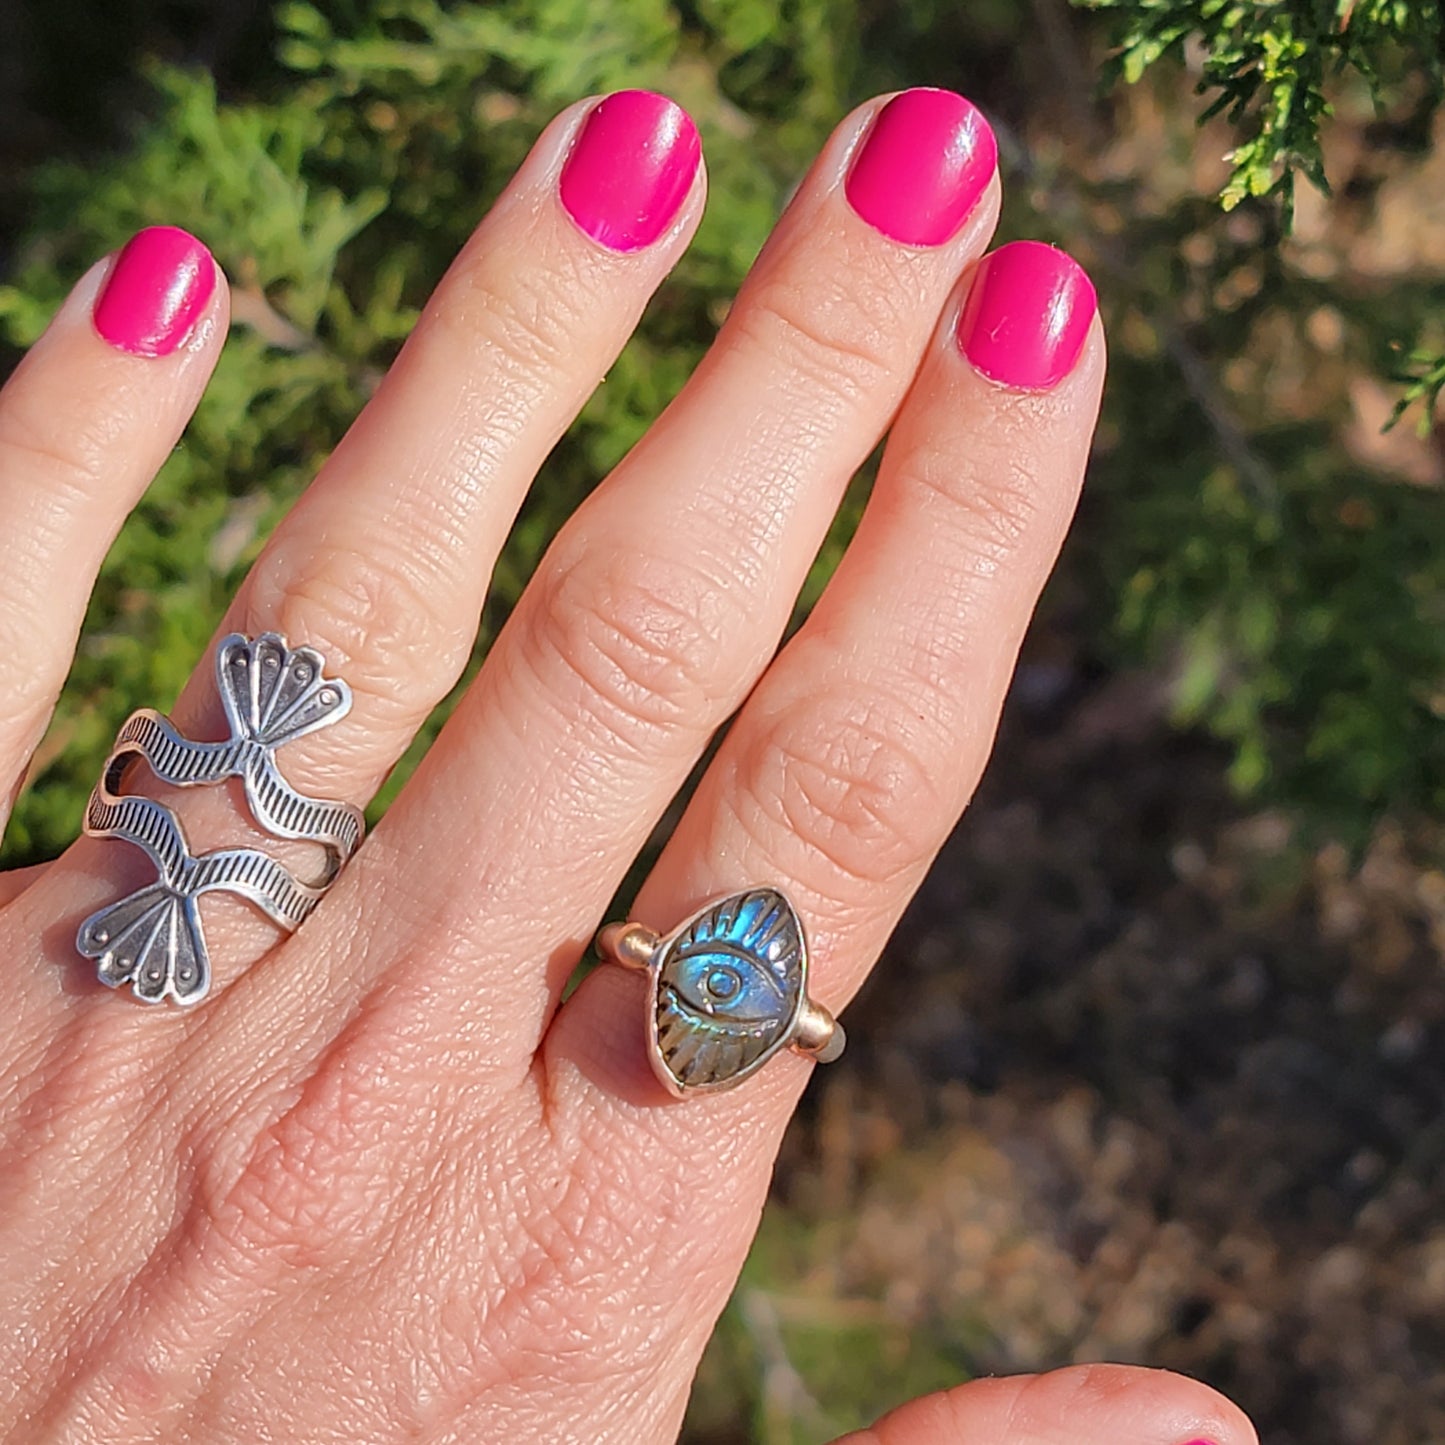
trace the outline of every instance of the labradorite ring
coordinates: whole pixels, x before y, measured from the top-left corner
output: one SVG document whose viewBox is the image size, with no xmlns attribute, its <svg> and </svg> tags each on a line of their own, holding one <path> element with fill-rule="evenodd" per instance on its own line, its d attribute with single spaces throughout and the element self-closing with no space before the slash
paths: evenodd
<svg viewBox="0 0 1445 1445">
<path fill-rule="evenodd" d="M 636 922 L 610 923 L 600 931 L 596 944 L 602 958 L 647 973 L 651 985 L 646 1004 L 646 1035 L 650 1062 L 660 1082 L 675 1097 L 731 1088 L 756 1072 L 785 1047 L 820 1062 L 832 1062 L 842 1054 L 846 1035 L 831 1014 L 806 996 L 807 946 L 803 925 L 793 905 L 779 889 L 763 886 L 713 901 L 664 937 Z"/>
</svg>

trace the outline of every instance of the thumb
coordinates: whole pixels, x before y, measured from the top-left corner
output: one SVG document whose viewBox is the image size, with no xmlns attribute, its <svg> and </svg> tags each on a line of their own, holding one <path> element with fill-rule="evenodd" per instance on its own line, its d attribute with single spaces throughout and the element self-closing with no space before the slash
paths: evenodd
<svg viewBox="0 0 1445 1445">
<path fill-rule="evenodd" d="M 1113 1365 L 1081 1365 L 1044 1374 L 976 1380 L 950 1390 L 918 1398 L 889 1413 L 870 1429 L 849 1434 L 834 1445 L 1258 1445 L 1258 1437 L 1244 1413 L 1217 1392 L 1194 1380 L 1168 1372 Z"/>
</svg>

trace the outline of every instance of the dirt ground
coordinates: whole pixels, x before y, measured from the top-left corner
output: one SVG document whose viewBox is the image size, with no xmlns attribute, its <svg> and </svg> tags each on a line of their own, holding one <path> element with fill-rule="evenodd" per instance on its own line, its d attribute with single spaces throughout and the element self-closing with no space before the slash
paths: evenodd
<svg viewBox="0 0 1445 1445">
<path fill-rule="evenodd" d="M 1425 1445 L 1445 1437 L 1445 981 L 1445 874 L 1411 863 L 1427 842 L 1383 832 L 1360 858 L 1301 843 L 1278 816 L 1243 814 L 1228 796 L 1214 749 L 1167 729 L 1148 683 L 1120 677 L 1094 689 L 1052 666 L 1025 666 L 994 764 L 978 798 L 895 937 L 868 993 L 849 1011 L 850 1056 L 819 1083 L 784 1152 L 774 1211 L 822 1243 L 780 1297 L 838 1320 L 864 1316 L 904 1340 L 904 1356 L 943 1340 L 973 1369 L 1008 1372 L 1107 1358 L 1183 1369 L 1228 1391 L 1254 1415 L 1266 1445 Z M 763 1429 L 768 1440 L 824 1436 Z M 697 1441 L 745 1438 L 699 1430 Z"/>
</svg>

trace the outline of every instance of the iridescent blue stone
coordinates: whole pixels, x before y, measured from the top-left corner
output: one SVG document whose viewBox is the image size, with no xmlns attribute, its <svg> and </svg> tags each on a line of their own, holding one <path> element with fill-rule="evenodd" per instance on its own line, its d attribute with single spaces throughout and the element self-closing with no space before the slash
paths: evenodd
<svg viewBox="0 0 1445 1445">
<path fill-rule="evenodd" d="M 665 945 L 657 976 L 655 1014 L 657 1049 L 665 1070 L 680 1091 L 716 1088 L 735 1083 L 758 1069 L 791 1036 L 804 995 L 806 957 L 801 924 L 787 899 L 774 889 L 757 889 L 728 898 L 699 914 Z"/>
</svg>

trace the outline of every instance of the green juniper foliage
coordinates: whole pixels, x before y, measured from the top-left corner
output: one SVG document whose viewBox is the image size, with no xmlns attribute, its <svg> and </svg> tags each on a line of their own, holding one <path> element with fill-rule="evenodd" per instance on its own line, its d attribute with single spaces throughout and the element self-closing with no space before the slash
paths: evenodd
<svg viewBox="0 0 1445 1445">
<path fill-rule="evenodd" d="M 1219 199 L 1227 210 L 1248 198 L 1277 198 L 1286 230 L 1293 217 L 1296 178 L 1301 174 L 1327 195 L 1330 189 L 1321 142 L 1321 126 L 1330 113 L 1329 88 L 1351 74 L 1362 80 L 1383 111 L 1404 104 L 1403 127 L 1423 146 L 1445 90 L 1445 8 L 1435 0 L 1072 0 L 1083 8 L 1112 13 L 1115 50 L 1105 79 L 1135 82 L 1164 57 L 1181 58 L 1191 45 L 1197 55 L 1197 92 L 1211 98 L 1203 116 L 1224 112 L 1243 134 L 1229 156 L 1230 174 Z M 1390 424 L 1418 402 L 1421 435 L 1427 434 L 1445 381 L 1445 351 L 1415 348 L 1396 376 L 1406 386 Z"/>
<path fill-rule="evenodd" d="M 1306 320 L 1326 307 L 1342 323 L 1348 362 L 1381 377 L 1408 375 L 1393 395 L 1428 414 L 1443 377 L 1440 282 L 1411 276 L 1388 289 L 1323 282 L 1290 266 L 1277 248 L 1298 173 L 1324 185 L 1321 137 L 1336 90 L 1365 85 L 1396 136 L 1386 160 L 1401 171 L 1428 155 L 1429 118 L 1439 98 L 1441 21 L 1435 4 L 1097 0 L 1098 17 L 1041 3 L 1044 33 L 1010 0 L 955 7 L 911 0 L 875 12 L 844 0 L 513 0 L 487 5 L 426 0 L 333 0 L 328 5 L 282 4 L 270 12 L 269 53 L 225 99 L 203 69 L 152 63 L 145 106 L 112 154 L 38 164 L 27 171 L 7 286 L 0 287 L 0 335 L 26 345 L 85 266 L 144 223 L 185 224 L 211 243 L 234 286 L 236 326 L 195 423 L 119 539 L 98 586 L 74 672 L 5 843 L 10 862 L 44 857 L 69 840 L 109 736 L 130 705 L 172 697 L 262 540 L 325 457 L 394 355 L 431 286 L 549 116 L 577 96 L 632 84 L 668 89 L 699 118 L 711 172 L 709 212 L 695 243 L 533 490 L 496 574 L 478 657 L 561 518 L 636 439 L 697 362 L 791 187 L 840 113 L 875 90 L 923 79 L 974 93 L 999 125 L 1008 197 L 1003 234 L 1039 234 L 1074 248 L 1097 276 L 1111 334 L 1112 380 L 1088 494 L 1052 611 L 1090 661 L 1164 664 L 1180 720 L 1209 727 L 1232 747 L 1238 786 L 1284 800 L 1358 836 L 1383 812 L 1445 802 L 1445 635 L 1438 496 L 1370 473 L 1333 443 L 1339 415 L 1281 416 L 1224 370 L 1282 327 L 1304 362 L 1311 356 Z M 1091 142 L 1048 108 L 1063 86 L 1048 68 L 1069 48 L 1084 58 L 1082 110 L 1098 124 L 1087 57 L 1112 53 L 1114 81 L 1148 78 L 1171 115 L 1182 111 L 1166 59 L 1182 62 L 1237 129 L 1224 213 L 1205 195 L 1155 197 L 1089 166 Z M 803 599 L 815 597 L 866 496 L 866 476 L 845 506 Z M 150 0 L 127 0 L 148 34 Z"/>
<path fill-rule="evenodd" d="M 1445 389 L 1445 354 L 1438 354 L 1426 349 L 1415 349 L 1408 354 L 1394 376 L 1403 387 L 1403 392 L 1392 413 L 1391 425 L 1419 403 L 1418 431 L 1422 437 L 1429 435 L 1441 394 Z"/>
<path fill-rule="evenodd" d="M 1221 198 L 1228 209 L 1248 197 L 1279 196 L 1288 224 L 1297 173 L 1328 192 L 1319 128 L 1330 110 L 1327 86 L 1346 71 L 1355 71 L 1381 100 L 1402 90 L 1414 90 L 1417 125 L 1426 123 L 1441 98 L 1445 15 L 1433 0 L 1074 0 L 1083 7 L 1116 13 L 1116 51 L 1111 72 L 1133 83 L 1164 56 L 1180 56 L 1191 44 L 1198 48 L 1198 92 L 1212 97 L 1207 116 L 1222 111 L 1245 132 L 1231 155 L 1231 174 Z"/>
<path fill-rule="evenodd" d="M 1439 810 L 1445 802 L 1445 618 L 1440 495 L 1382 483 L 1304 430 L 1260 414 L 1246 433 L 1215 423 L 1216 447 L 1178 456 L 1155 412 L 1158 398 L 1144 379 L 1121 381 L 1116 368 L 1111 397 L 1144 456 L 1152 433 L 1173 477 L 1131 499 L 1133 529 L 1158 544 L 1099 551 L 1110 594 L 1119 599 L 1114 634 L 1153 650 L 1170 638 L 1182 659 L 1174 702 L 1181 721 L 1205 723 L 1234 744 L 1233 779 L 1247 792 L 1271 790 L 1352 838 L 1361 838 L 1382 807 Z M 1187 63 L 1207 104 L 1201 119 L 1224 113 L 1239 133 L 1219 199 L 1226 212 L 1251 201 L 1276 205 L 1264 229 L 1290 230 L 1298 174 L 1329 195 L 1321 132 L 1332 113 L 1330 94 L 1362 83 L 1376 108 L 1383 140 L 1405 156 L 1428 154 L 1445 84 L 1445 10 L 1434 0 L 1072 0 L 1079 7 L 1105 12 L 1114 48 L 1103 83 L 1136 82 L 1163 59 Z M 1422 438 L 1430 435 L 1445 376 L 1445 289 L 1436 278 L 1406 279 L 1386 298 L 1344 282 L 1331 293 L 1266 257 L 1253 259 L 1263 283 L 1254 299 L 1224 307 L 1207 298 L 1214 325 L 1196 329 L 1221 357 L 1247 350 L 1254 330 L 1284 318 L 1305 355 L 1304 318 L 1322 302 L 1344 313 L 1359 354 L 1400 389 L 1388 427 L 1415 406 Z M 1178 254 L 1199 231 L 1189 222 L 1154 238 L 1155 248 L 1174 240 L 1172 286 L 1180 286 Z M 1246 260 L 1225 242 L 1206 288 Z"/>
<path fill-rule="evenodd" d="M 66 695 L 5 841 L 10 860 L 44 857 L 73 837 L 81 804 L 115 728 L 135 699 L 173 697 L 265 536 L 308 481 L 389 363 L 431 287 L 551 114 L 578 96 L 634 84 L 666 87 L 688 105 L 708 133 L 713 219 L 535 489 L 494 580 L 494 615 L 504 614 L 557 523 L 638 437 L 690 371 L 794 180 L 842 107 L 847 25 L 820 26 L 816 6 L 794 25 L 773 26 L 767 5 L 703 5 L 689 32 L 662 0 L 539 0 L 505 6 L 448 7 L 429 0 L 347 8 L 344 20 L 300 4 L 278 9 L 279 51 L 290 77 L 275 102 L 220 103 L 207 75 L 155 67 L 156 112 L 128 151 L 104 162 L 42 166 L 32 180 L 26 242 L 12 284 L 0 289 L 0 325 L 14 343 L 29 344 L 84 266 L 140 226 L 164 222 L 188 226 L 208 241 L 231 279 L 237 324 L 193 425 L 107 559 Z M 730 102 L 718 78 L 738 72 L 749 91 L 748 112 Z M 410 770 L 408 758 L 376 806 L 382 807 Z M 423 751 L 440 717 L 412 750 Z"/>
</svg>

